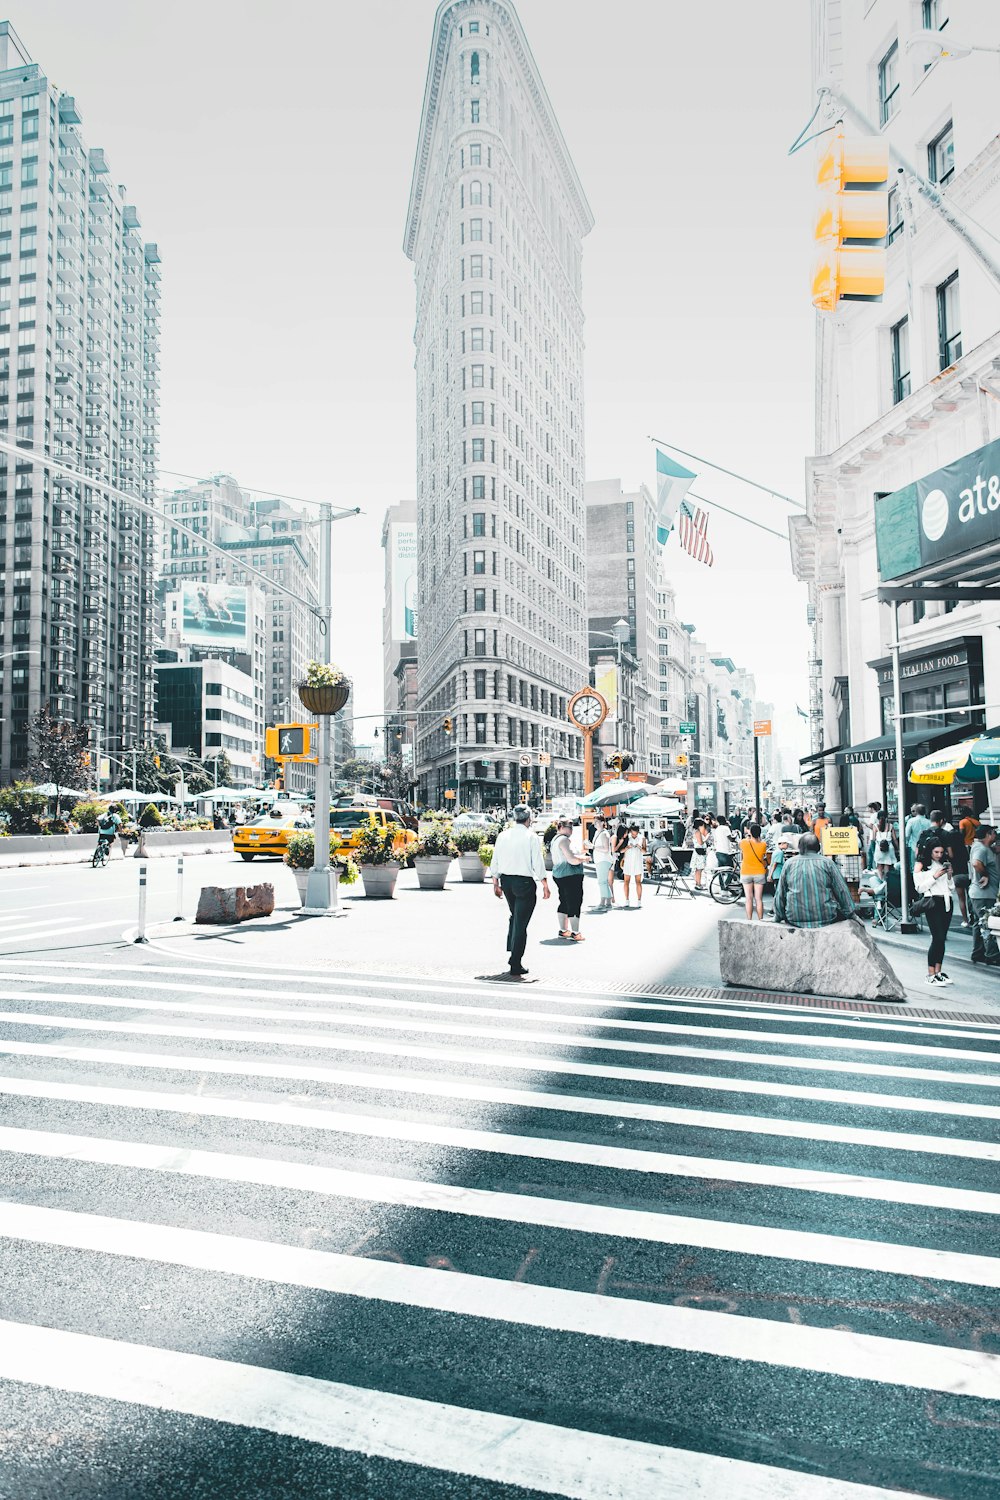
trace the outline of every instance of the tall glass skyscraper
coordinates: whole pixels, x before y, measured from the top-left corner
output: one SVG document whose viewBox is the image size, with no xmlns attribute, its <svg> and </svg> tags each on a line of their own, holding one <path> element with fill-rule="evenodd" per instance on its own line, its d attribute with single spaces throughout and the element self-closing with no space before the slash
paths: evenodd
<svg viewBox="0 0 1000 1500">
<path fill-rule="evenodd" d="M 0 435 L 152 503 L 155 493 L 158 415 L 159 259 L 155 245 L 143 242 L 137 214 L 100 150 L 84 145 L 76 102 L 42 75 L 8 22 L 0 22 Z M 125 501 L 0 453 L 0 775 L 6 782 L 27 763 L 27 720 L 44 705 L 56 716 L 88 722 L 96 746 L 129 748 L 144 742 L 152 728 L 153 520 Z"/>
<path fill-rule="evenodd" d="M 567 699 L 587 681 L 581 270 L 582 240 L 593 225 L 592 215 L 516 13 L 496 0 L 445 0 L 436 15 L 404 244 L 415 271 L 420 725 L 416 759 L 422 797 L 439 806 L 461 760 L 460 802 L 474 806 L 519 800 L 523 780 L 539 786 L 546 754 L 549 792 L 572 792 L 582 787 L 582 742 L 566 715 Z"/>
</svg>

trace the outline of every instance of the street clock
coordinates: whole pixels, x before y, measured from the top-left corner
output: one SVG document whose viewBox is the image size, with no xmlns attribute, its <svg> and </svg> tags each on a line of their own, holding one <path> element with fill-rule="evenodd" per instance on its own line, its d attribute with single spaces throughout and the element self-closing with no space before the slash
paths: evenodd
<svg viewBox="0 0 1000 1500">
<path fill-rule="evenodd" d="M 568 706 L 568 716 L 575 725 L 586 732 L 591 732 L 603 722 L 609 711 L 608 704 L 601 694 L 590 688 L 585 688 L 573 695 Z"/>
</svg>

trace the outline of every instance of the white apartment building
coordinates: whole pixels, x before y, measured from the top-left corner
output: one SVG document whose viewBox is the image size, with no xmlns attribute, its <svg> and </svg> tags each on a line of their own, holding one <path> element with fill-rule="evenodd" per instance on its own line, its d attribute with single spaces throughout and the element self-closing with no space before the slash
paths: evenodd
<svg viewBox="0 0 1000 1500">
<path fill-rule="evenodd" d="M 156 704 L 156 731 L 163 737 L 167 750 L 182 755 L 186 752 L 209 764 L 224 751 L 233 768 L 233 785 L 254 785 L 259 779 L 260 723 L 255 704 L 253 678 L 230 663 L 215 658 L 193 660 L 159 661 L 155 664 Z"/>
<path fill-rule="evenodd" d="M 463 768 L 458 798 L 468 804 L 515 802 L 524 775 L 540 785 L 539 751 L 551 754 L 547 786 L 556 795 L 582 788 L 582 740 L 567 719 L 567 701 L 587 680 L 581 271 L 582 241 L 594 221 L 514 7 L 496 0 L 444 0 L 436 14 L 404 243 L 414 267 L 416 292 L 417 489 L 420 725 L 416 758 L 422 798 L 440 806 L 454 773 L 457 735 Z M 517 762 L 527 752 L 535 763 L 525 772 Z M 443 732 L 444 717 L 454 718 L 454 735 Z"/>
<path fill-rule="evenodd" d="M 996 581 L 1000 510 L 983 505 L 969 528 L 962 508 L 980 493 L 1000 498 L 1000 448 L 1000 287 L 966 244 L 892 166 L 886 290 L 881 303 L 842 303 L 835 314 L 819 315 L 816 375 L 816 454 L 807 464 L 808 513 L 791 521 L 795 574 L 808 583 L 814 632 L 811 695 L 813 753 L 804 768 L 823 768 L 828 807 L 877 800 L 895 810 L 898 788 L 890 647 L 895 604 L 878 600 L 878 587 Z M 813 0 L 813 76 L 833 79 L 923 177 L 930 181 L 1000 260 L 1000 169 L 997 102 L 1000 8 L 991 0 Z M 911 760 L 973 726 L 1000 722 L 1000 606 L 981 601 L 913 597 L 899 605 L 905 800 L 924 800 L 905 779 Z M 933 39 L 961 53 L 963 43 L 995 50 L 945 59 Z M 925 788 L 937 802 L 950 790 Z M 979 714 L 958 711 L 982 704 Z"/>
<path fill-rule="evenodd" d="M 102 150 L 84 145 L 76 102 L 45 77 L 6 20 L 0 24 L 0 433 L 152 504 L 157 460 L 158 403 L 159 255 L 143 238 L 136 210 L 112 174 Z M 26 768 L 28 719 L 46 705 L 55 717 L 83 722 L 112 754 L 147 743 L 153 720 L 153 519 L 122 500 L 48 472 L 28 461 L 0 455 L 0 775 L 5 782 Z"/>
</svg>

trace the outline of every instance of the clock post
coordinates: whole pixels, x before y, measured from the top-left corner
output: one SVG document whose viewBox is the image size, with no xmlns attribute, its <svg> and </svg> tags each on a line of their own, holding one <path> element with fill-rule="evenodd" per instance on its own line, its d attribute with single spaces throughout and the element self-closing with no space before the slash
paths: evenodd
<svg viewBox="0 0 1000 1500">
<path fill-rule="evenodd" d="M 570 722 L 581 731 L 584 739 L 584 794 L 589 795 L 594 789 L 593 740 L 594 731 L 603 723 L 609 711 L 608 703 L 600 693 L 588 686 L 577 691 L 570 700 L 567 711 Z M 581 817 L 582 833 L 586 844 L 586 831 L 589 809 L 583 808 Z"/>
</svg>

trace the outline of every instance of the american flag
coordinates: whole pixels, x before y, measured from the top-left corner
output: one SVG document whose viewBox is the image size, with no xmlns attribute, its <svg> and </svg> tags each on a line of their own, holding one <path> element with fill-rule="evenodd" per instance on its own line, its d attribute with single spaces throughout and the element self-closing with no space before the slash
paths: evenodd
<svg viewBox="0 0 1000 1500">
<path fill-rule="evenodd" d="M 711 567 L 714 562 L 714 555 L 706 537 L 708 514 L 699 507 L 691 505 L 686 499 L 681 502 L 678 515 L 678 533 L 681 544 L 685 551 L 697 561 L 702 562 Z"/>
</svg>

